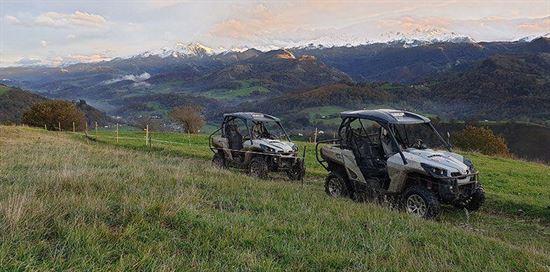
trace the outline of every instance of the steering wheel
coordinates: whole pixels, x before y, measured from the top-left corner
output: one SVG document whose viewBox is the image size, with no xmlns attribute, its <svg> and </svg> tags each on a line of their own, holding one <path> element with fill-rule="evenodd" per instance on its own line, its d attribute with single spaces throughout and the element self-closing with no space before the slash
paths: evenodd
<svg viewBox="0 0 550 272">
<path fill-rule="evenodd" d="M 414 148 L 419 149 L 425 149 L 426 147 L 423 142 L 422 139 L 417 139 L 415 143 L 411 146 Z"/>
</svg>

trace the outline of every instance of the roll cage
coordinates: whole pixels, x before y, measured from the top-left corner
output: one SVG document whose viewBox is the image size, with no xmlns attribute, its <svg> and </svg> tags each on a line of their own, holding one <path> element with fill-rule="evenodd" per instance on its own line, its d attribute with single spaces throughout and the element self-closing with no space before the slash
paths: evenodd
<svg viewBox="0 0 550 272">
<path fill-rule="evenodd" d="M 338 129 L 338 139 L 331 139 L 317 142 L 316 147 L 316 158 L 323 166 L 324 161 L 319 158 L 318 153 L 318 145 L 322 143 L 333 142 L 338 143 L 345 148 L 350 148 L 349 144 L 347 141 L 353 130 L 350 126 L 351 123 L 358 120 L 365 135 L 370 137 L 361 120 L 368 120 L 376 122 L 381 128 L 387 131 L 391 141 L 391 144 L 399 154 L 405 165 L 407 161 L 403 153 L 404 139 L 408 135 L 400 135 L 397 128 L 398 125 L 403 125 L 422 124 L 427 126 L 434 132 L 437 137 L 450 152 L 451 150 L 451 145 L 447 143 L 435 128 L 429 119 L 423 116 L 413 113 L 405 111 L 382 109 L 384 110 L 370 110 L 350 111 L 341 113 L 342 121 Z"/>
<path fill-rule="evenodd" d="M 287 141 L 292 142 L 288 134 L 285 129 L 282 125 L 279 118 L 269 115 L 260 113 L 246 112 L 237 112 L 239 113 L 224 114 L 224 118 L 221 127 L 217 129 L 209 135 L 209 145 L 212 146 L 212 137 L 217 133 L 221 131 L 222 137 L 226 138 L 226 125 L 230 122 L 238 119 L 242 121 L 246 128 L 246 135 L 248 136 L 248 140 L 243 138 L 243 142 L 249 140 L 252 142 L 255 138 L 253 132 L 250 128 L 254 125 L 261 124 L 262 128 L 267 132 L 267 130 L 263 124 L 267 122 L 273 122 L 280 128 L 283 133 L 284 139 L 285 137 Z M 210 148 L 214 151 L 212 147 Z"/>
</svg>

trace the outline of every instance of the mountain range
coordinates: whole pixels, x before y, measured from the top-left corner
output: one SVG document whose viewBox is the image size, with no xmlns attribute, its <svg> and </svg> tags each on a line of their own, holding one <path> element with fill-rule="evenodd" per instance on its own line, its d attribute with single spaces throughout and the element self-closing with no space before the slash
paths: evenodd
<svg viewBox="0 0 550 272">
<path fill-rule="evenodd" d="M 374 43 L 355 46 L 308 46 L 267 51 L 253 49 L 219 52 L 199 44 L 178 44 L 174 47 L 96 63 L 80 63 L 56 67 L 14 67 L 0 68 L 2 83 L 23 88 L 47 97 L 73 100 L 84 99 L 90 104 L 113 115 L 119 115 L 130 121 L 137 116 L 150 115 L 167 116 L 167 111 L 176 104 L 197 104 L 205 106 L 207 118 L 216 118 L 222 111 L 256 109 L 278 114 L 303 111 L 303 106 L 352 108 L 382 105 L 412 109 L 450 119 L 480 118 L 494 120 L 522 120 L 545 123 L 549 120 L 549 67 L 550 39 L 545 37 L 511 42 L 475 42 L 469 39 L 422 41 L 400 40 L 384 43 Z"/>
</svg>

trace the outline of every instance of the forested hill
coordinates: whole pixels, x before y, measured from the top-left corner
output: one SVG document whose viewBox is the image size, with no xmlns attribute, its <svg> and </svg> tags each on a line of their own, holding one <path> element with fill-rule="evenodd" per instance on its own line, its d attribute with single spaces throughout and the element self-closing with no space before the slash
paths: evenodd
<svg viewBox="0 0 550 272">
<path fill-rule="evenodd" d="M 0 84 L 0 124 L 20 124 L 23 113 L 29 109 L 33 104 L 49 100 L 49 99 L 41 96 L 18 88 L 12 87 L 2 84 Z M 74 102 L 78 109 L 84 113 L 89 123 L 92 124 L 96 122 L 100 125 L 107 125 L 115 122 L 114 120 L 101 111 L 89 105 L 84 100 L 80 100 Z"/>
<path fill-rule="evenodd" d="M 509 55 L 496 55 L 472 64 L 466 68 L 458 68 L 432 78 L 426 82 L 412 85 L 384 83 L 356 84 L 335 84 L 324 86 L 311 90 L 286 94 L 262 103 L 246 103 L 239 105 L 240 109 L 250 108 L 278 115 L 298 112 L 311 107 L 338 106 L 353 109 L 375 106 L 383 106 L 400 108 L 429 113 L 448 119 L 522 120 L 543 123 L 550 119 L 550 53 L 537 53 L 535 54 Z"/>
<path fill-rule="evenodd" d="M 1 84 L 0 85 L 0 123 L 20 123 L 23 112 L 30 108 L 33 104 L 39 102 L 46 101 L 47 99 L 39 95 L 24 91 L 18 88 L 14 88 Z"/>
</svg>

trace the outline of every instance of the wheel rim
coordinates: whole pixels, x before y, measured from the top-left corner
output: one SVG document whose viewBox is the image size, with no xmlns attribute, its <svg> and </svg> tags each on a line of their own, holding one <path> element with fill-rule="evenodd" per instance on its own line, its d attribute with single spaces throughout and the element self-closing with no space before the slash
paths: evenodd
<svg viewBox="0 0 550 272">
<path fill-rule="evenodd" d="M 260 163 L 254 162 L 252 162 L 250 166 L 250 174 L 253 176 L 257 177 L 261 177 L 262 175 L 262 171 Z"/>
<path fill-rule="evenodd" d="M 427 207 L 426 203 L 423 198 L 416 194 L 412 194 L 407 198 L 406 205 L 407 213 L 412 214 L 416 216 L 423 217 L 426 215 L 427 211 Z"/>
<path fill-rule="evenodd" d="M 224 166 L 224 162 L 222 158 L 217 156 L 215 158 L 214 156 L 213 162 L 212 160 L 214 166 L 219 168 L 223 168 Z"/>
<path fill-rule="evenodd" d="M 328 188 L 329 194 L 334 197 L 337 197 L 341 195 L 342 193 L 342 185 L 337 178 L 331 178 L 329 181 Z"/>
</svg>

